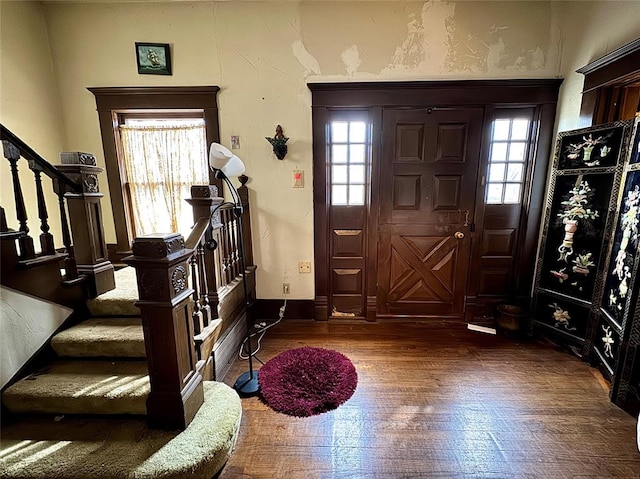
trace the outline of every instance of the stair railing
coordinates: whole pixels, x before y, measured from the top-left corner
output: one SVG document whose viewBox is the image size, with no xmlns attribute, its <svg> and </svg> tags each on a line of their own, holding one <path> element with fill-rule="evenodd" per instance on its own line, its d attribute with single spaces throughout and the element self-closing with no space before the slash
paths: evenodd
<svg viewBox="0 0 640 479">
<path fill-rule="evenodd" d="M 14 272 L 15 268 L 24 270 L 50 262 L 58 272 L 58 282 L 67 287 L 84 283 L 86 296 L 92 297 L 115 288 L 113 267 L 108 260 L 103 228 L 100 201 L 103 195 L 99 191 L 97 175 L 103 170 L 96 165 L 96 157 L 91 154 L 75 152 L 61 154 L 61 165 L 52 165 L 4 126 L 0 124 L 0 138 L 3 144 L 4 157 L 8 160 L 11 174 L 18 230 L 9 230 L 3 207 L 0 234 L 2 241 L 2 262 L 3 284 L 21 289 L 28 288 L 29 280 L 19 280 Z M 21 158 L 25 160 L 34 177 L 37 214 L 40 221 L 40 252 L 36 252 L 28 223 L 28 205 L 35 202 L 26 202 L 19 173 L 19 162 Z M 58 248 L 49 223 L 49 212 L 43 185 L 43 175 L 49 178 L 54 192 L 58 198 L 58 203 L 55 207 L 60 215 L 62 246 Z M 68 298 L 56 289 L 49 288 L 50 295 L 45 298 L 67 304 Z M 37 295 L 43 289 L 38 285 L 35 291 L 26 291 Z M 64 277 L 60 276 L 60 266 L 65 272 Z"/>
<path fill-rule="evenodd" d="M 215 361 L 212 352 L 222 329 L 220 315 L 239 314 L 246 305 L 242 295 L 235 298 L 242 289 L 235 287 L 246 274 L 251 298 L 255 298 L 255 277 L 252 257 L 246 272 L 241 271 L 239 249 L 240 235 L 233 205 L 220 198 L 216 186 L 192 186 L 192 198 L 187 200 L 193 207 L 195 224 L 187 240 L 177 233 L 139 237 L 134 240 L 131 255 L 122 260 L 136 269 L 139 299 L 136 304 L 140 309 L 143 326 L 150 381 L 150 392 L 147 402 L 147 415 L 150 426 L 165 429 L 185 429 L 203 403 L 202 381 L 215 379 Z M 251 251 L 250 228 L 245 235 L 245 251 Z M 250 224 L 248 204 L 244 209 L 243 220 Z M 248 193 L 243 196 L 248 201 Z"/>
</svg>

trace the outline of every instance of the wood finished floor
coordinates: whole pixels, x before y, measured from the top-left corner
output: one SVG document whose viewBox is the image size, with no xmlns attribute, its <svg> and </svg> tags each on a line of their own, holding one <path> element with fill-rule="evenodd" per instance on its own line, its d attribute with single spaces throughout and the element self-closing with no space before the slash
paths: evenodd
<svg viewBox="0 0 640 479">
<path fill-rule="evenodd" d="M 258 356 L 263 362 L 285 350 L 305 346 L 321 347 L 340 351 L 352 360 L 360 377 L 354 397 L 334 411 L 308 418 L 294 418 L 273 411 L 257 397 L 243 399 L 243 417 L 237 445 L 219 479 L 378 478 L 575 478 L 640 477 L 640 454 L 636 446 L 636 420 L 610 402 L 606 385 L 597 372 L 582 361 L 547 344 L 479 333 L 443 325 L 381 322 L 368 324 L 301 321 L 285 321 L 267 333 Z M 247 362 L 237 360 L 224 382 L 232 385 L 236 377 L 247 369 Z"/>
</svg>

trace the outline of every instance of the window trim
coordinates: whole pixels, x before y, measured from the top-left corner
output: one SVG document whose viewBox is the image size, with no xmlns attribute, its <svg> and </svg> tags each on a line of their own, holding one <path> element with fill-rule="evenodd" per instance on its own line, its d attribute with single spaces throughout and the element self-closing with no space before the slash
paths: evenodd
<svg viewBox="0 0 640 479">
<path fill-rule="evenodd" d="M 151 110 L 155 113 L 166 113 L 170 111 L 182 110 L 191 114 L 195 111 L 201 111 L 205 120 L 206 138 L 207 144 L 220 141 L 217 100 L 218 86 L 200 86 L 198 87 L 105 87 L 87 88 L 95 96 L 103 147 L 116 236 L 115 252 L 110 244 L 110 260 L 118 260 L 130 253 L 134 232 L 122 189 L 123 167 L 118 159 L 120 154 L 115 130 L 119 124 L 118 115 L 125 113 L 138 113 Z M 216 180 L 210 173 L 210 184 L 215 185 L 221 190 L 220 180 Z"/>
</svg>

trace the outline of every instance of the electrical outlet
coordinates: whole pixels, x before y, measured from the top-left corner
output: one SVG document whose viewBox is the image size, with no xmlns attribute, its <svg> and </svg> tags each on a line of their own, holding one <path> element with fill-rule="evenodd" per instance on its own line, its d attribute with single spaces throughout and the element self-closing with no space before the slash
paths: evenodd
<svg viewBox="0 0 640 479">
<path fill-rule="evenodd" d="M 298 263 L 298 272 L 301 273 L 310 273 L 311 271 L 311 262 L 301 261 L 299 262 Z"/>
<path fill-rule="evenodd" d="M 286 295 L 290 294 L 290 283 L 283 283 L 283 294 Z"/>
</svg>

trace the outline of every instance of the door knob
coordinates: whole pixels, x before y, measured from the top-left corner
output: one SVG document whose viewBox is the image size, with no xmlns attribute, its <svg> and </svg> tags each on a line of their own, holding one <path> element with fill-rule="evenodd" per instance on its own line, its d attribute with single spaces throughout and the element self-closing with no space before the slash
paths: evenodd
<svg viewBox="0 0 640 479">
<path fill-rule="evenodd" d="M 463 232 L 459 231 L 458 231 L 454 233 L 454 237 L 457 239 L 461 239 L 465 236 Z"/>
</svg>

